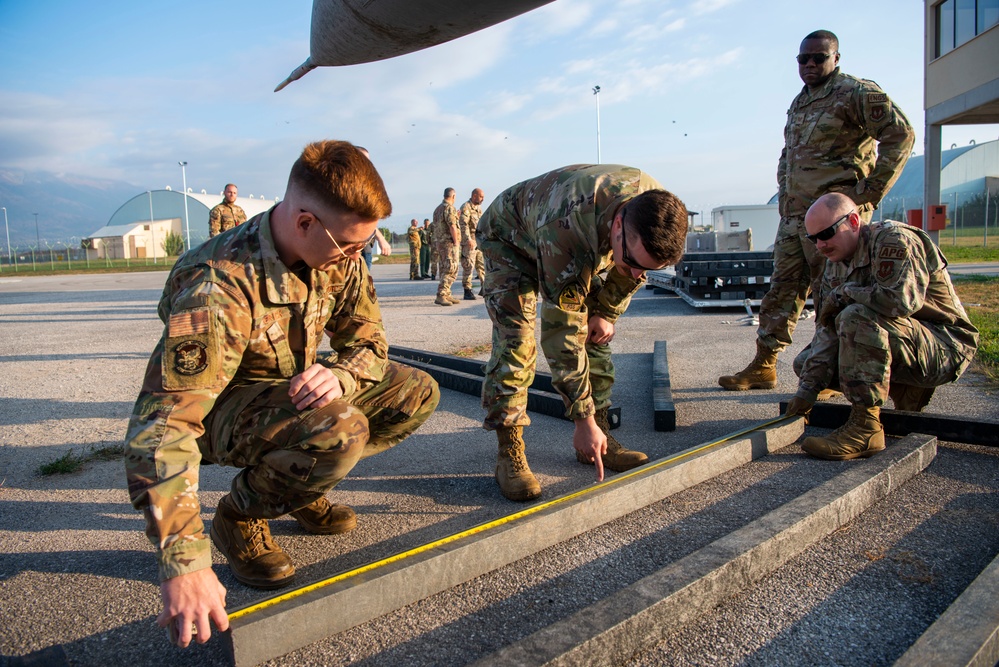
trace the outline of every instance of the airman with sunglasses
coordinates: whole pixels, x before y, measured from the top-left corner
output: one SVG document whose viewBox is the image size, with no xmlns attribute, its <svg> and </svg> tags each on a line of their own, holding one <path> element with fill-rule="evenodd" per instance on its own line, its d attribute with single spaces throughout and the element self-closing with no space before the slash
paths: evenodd
<svg viewBox="0 0 999 667">
<path fill-rule="evenodd" d="M 841 73 L 838 37 L 822 29 L 804 37 L 797 58 L 799 76 L 805 85 L 788 109 L 784 144 L 777 170 L 780 224 L 774 246 L 774 269 L 770 289 L 761 303 L 755 357 L 747 367 L 734 375 L 721 376 L 717 382 L 727 390 L 770 389 L 776 386 L 776 361 L 778 353 L 792 343 L 792 334 L 810 291 L 817 310 L 821 307 L 816 294 L 826 260 L 805 237 L 804 216 L 810 205 L 825 193 L 838 192 L 847 195 L 854 203 L 859 219 L 868 223 L 872 213 L 900 175 L 912 148 L 915 134 L 904 115 L 875 83 Z"/>
<path fill-rule="evenodd" d="M 276 588 L 293 582 L 295 566 L 270 535 L 267 521 L 289 513 L 307 533 L 328 535 L 353 530 L 357 519 L 351 507 L 331 504 L 324 496 L 363 458 L 387 450 L 415 431 L 432 414 L 440 397 L 436 382 L 426 373 L 391 361 L 373 282 L 358 256 L 392 208 L 379 173 L 358 148 L 344 141 L 323 141 L 308 145 L 292 168 L 284 199 L 270 210 L 188 252 L 173 266 L 158 307 L 166 328 L 152 355 L 129 425 L 126 444 L 126 471 L 131 502 L 146 515 L 146 533 L 157 551 L 163 608 L 157 622 L 175 628 L 176 643 L 186 647 L 192 639 L 192 623 L 201 644 L 211 636 L 210 619 L 221 630 L 226 630 L 225 589 L 213 573 L 210 543 L 202 522 L 198 495 L 199 467 L 203 461 L 239 468 L 228 493 L 220 499 L 211 526 L 211 540 L 226 558 L 236 581 L 259 588 Z M 333 354 L 321 352 L 325 329 Z"/>
<path fill-rule="evenodd" d="M 551 368 L 554 385 L 566 404 L 566 417 L 575 422 L 573 445 L 578 462 L 595 466 L 599 480 L 605 468 L 621 472 L 647 462 L 646 454 L 626 449 L 610 434 L 608 417 L 614 374 L 610 351 L 616 320 L 627 310 L 632 294 L 644 283 L 646 270 L 656 270 L 674 264 L 683 254 L 688 218 L 684 204 L 641 170 L 617 165 L 572 165 L 522 182 L 501 193 L 481 216 L 476 236 L 485 261 L 484 295 L 493 327 L 492 356 L 487 366 L 482 395 L 487 414 L 483 427 L 497 432 L 499 447 L 495 475 L 502 494 L 509 499 L 523 501 L 538 498 L 542 489 L 527 464 L 522 429 L 531 423 L 526 411 L 528 386 L 533 382 L 536 361 L 535 322 L 540 307 L 542 348 Z"/>
<path fill-rule="evenodd" d="M 806 437 L 801 446 L 808 453 L 822 459 L 843 460 L 870 456 L 886 448 L 879 412 L 889 396 L 898 410 L 921 411 L 928 403 L 936 387 L 956 380 L 972 360 L 978 346 L 978 331 L 970 322 L 951 284 L 944 256 L 923 231 L 898 222 L 863 223 L 851 198 L 834 192 L 818 199 L 805 215 L 807 238 L 827 260 L 822 283 L 822 305 L 811 344 L 795 359 L 794 368 L 800 379 L 797 392 L 787 408 L 790 414 L 808 415 L 820 391 L 830 387 L 840 389 L 852 405 L 848 422 L 825 437 Z"/>
</svg>

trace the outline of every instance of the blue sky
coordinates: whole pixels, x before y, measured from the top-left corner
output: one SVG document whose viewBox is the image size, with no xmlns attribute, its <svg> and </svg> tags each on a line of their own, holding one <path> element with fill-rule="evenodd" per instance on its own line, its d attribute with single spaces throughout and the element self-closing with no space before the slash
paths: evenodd
<svg viewBox="0 0 999 667">
<path fill-rule="evenodd" d="M 803 35 L 821 27 L 839 34 L 843 71 L 877 81 L 905 112 L 917 131 L 916 153 L 922 153 L 923 4 L 912 0 L 842 1 L 835 4 L 740 0 L 616 0 L 561 0 L 507 22 L 441 46 L 386 61 L 349 67 L 317 69 L 277 94 L 271 91 L 308 56 L 312 3 L 301 0 L 212 3 L 142 3 L 3 0 L 0 9 L 0 166 L 119 179 L 135 184 L 137 190 L 182 186 L 178 160 L 186 160 L 188 187 L 219 193 L 228 180 L 238 183 L 241 195 L 281 197 L 290 165 L 307 141 L 340 137 L 368 147 L 386 182 L 395 210 L 387 225 L 401 231 L 412 217 L 429 217 L 445 186 L 455 187 L 462 202 L 474 187 L 483 187 L 488 202 L 506 186 L 562 165 L 597 161 L 594 86 L 600 85 L 601 161 L 639 166 L 681 197 L 691 210 L 707 213 L 717 205 L 764 203 L 773 194 L 786 108 L 801 86 L 793 58 Z M 999 134 L 994 126 L 944 128 L 944 145 L 992 140 Z"/>
</svg>

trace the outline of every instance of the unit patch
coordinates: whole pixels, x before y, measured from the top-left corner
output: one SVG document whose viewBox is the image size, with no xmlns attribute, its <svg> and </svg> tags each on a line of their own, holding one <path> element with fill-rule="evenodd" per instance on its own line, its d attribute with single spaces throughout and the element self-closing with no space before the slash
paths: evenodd
<svg viewBox="0 0 999 667">
<path fill-rule="evenodd" d="M 176 345 L 173 349 L 174 361 L 173 359 L 174 368 L 179 374 L 190 376 L 202 373 L 208 366 L 208 357 L 206 344 L 198 340 L 185 340 Z"/>
<path fill-rule="evenodd" d="M 882 280 L 885 280 L 892 276 L 895 270 L 895 262 L 889 260 L 887 261 L 881 261 L 877 273 L 877 277 Z"/>
<path fill-rule="evenodd" d="M 563 289 L 559 296 L 559 309 L 570 312 L 578 312 L 582 309 L 583 301 L 583 297 L 578 285 L 572 284 Z"/>
<path fill-rule="evenodd" d="M 867 94 L 867 100 L 869 104 L 875 104 L 886 103 L 888 100 L 887 94 L 883 93 L 874 93 L 872 92 Z"/>
<path fill-rule="evenodd" d="M 876 105 L 871 110 L 870 116 L 873 121 L 879 122 L 885 118 L 886 114 L 885 105 Z"/>
</svg>

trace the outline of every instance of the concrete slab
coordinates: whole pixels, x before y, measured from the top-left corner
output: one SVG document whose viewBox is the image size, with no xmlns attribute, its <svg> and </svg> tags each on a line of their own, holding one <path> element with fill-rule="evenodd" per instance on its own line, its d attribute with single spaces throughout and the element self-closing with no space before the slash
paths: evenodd
<svg viewBox="0 0 999 667">
<path fill-rule="evenodd" d="M 237 666 L 258 664 L 469 580 L 578 535 L 797 441 L 803 432 L 803 420 L 778 418 L 649 464 L 591 486 L 362 567 L 230 613 L 230 631 L 226 634 L 231 660 Z"/>
<path fill-rule="evenodd" d="M 867 460 L 761 518 L 558 623 L 549 626 L 473 664 L 478 665 L 575 665 L 614 664 L 653 644 L 670 631 L 710 609 L 723 600 L 769 574 L 814 543 L 837 530 L 926 468 L 935 456 L 937 439 L 916 433 L 891 446 L 882 454 Z"/>
<path fill-rule="evenodd" d="M 999 581 L 999 557 L 997 557 L 900 659 L 894 663 L 894 667 L 993 667 L 999 663 Z"/>
<path fill-rule="evenodd" d="M 942 441 L 999 447 L 999 421 L 981 419 L 957 418 L 945 415 L 922 412 L 913 412 L 882 409 L 881 420 L 886 434 L 899 437 L 914 433 L 922 433 L 936 436 Z M 846 422 L 851 409 L 849 405 L 830 403 L 816 403 L 810 414 L 809 426 L 823 428 L 837 428 Z M 787 402 L 783 400 L 780 404 L 780 413 L 784 414 L 787 409 Z"/>
<path fill-rule="evenodd" d="M 667 348 L 667 342 L 663 340 L 654 341 L 652 381 L 652 386 L 654 417 L 654 430 L 658 432 L 674 431 L 676 427 L 676 412 L 670 385 Z"/>
</svg>

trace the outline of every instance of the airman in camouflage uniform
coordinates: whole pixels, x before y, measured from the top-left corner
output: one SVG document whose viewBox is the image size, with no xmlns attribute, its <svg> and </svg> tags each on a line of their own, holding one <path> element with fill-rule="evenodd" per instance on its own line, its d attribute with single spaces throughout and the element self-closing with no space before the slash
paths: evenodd
<svg viewBox="0 0 999 667">
<path fill-rule="evenodd" d="M 235 204 L 238 193 L 237 185 L 227 184 L 224 190 L 224 200 L 211 209 L 209 216 L 209 239 L 243 223 L 248 219 L 245 212 L 241 207 Z"/>
<path fill-rule="evenodd" d="M 424 280 L 432 277 L 431 268 L 431 236 L 430 223 L 429 219 L 425 219 L 422 227 L 419 232 L 421 242 L 420 259 L 421 276 Z"/>
<path fill-rule="evenodd" d="M 420 254 L 422 247 L 422 242 L 417 219 L 412 219 L 407 235 L 410 253 L 410 280 L 421 280 L 420 269 Z"/>
<path fill-rule="evenodd" d="M 579 462 L 596 465 L 601 480 L 604 466 L 620 472 L 648 461 L 644 453 L 627 450 L 609 434 L 608 413 L 614 376 L 609 346 L 617 318 L 626 311 L 632 294 L 644 283 L 645 269 L 657 269 L 676 262 L 682 255 L 688 219 L 683 203 L 638 169 L 617 165 L 574 165 L 547 173 L 509 188 L 494 200 L 480 220 L 476 238 L 485 258 L 485 301 L 493 323 L 492 356 L 487 365 L 482 397 L 487 413 L 483 428 L 496 431 L 500 443 L 495 476 L 503 495 L 512 500 L 529 500 L 540 496 L 540 485 L 527 466 L 522 431 L 531 422 L 526 412 L 528 388 L 534 379 L 536 358 L 535 325 L 540 293 L 541 345 L 550 366 L 554 385 L 566 404 L 566 416 L 575 422 L 573 444 Z"/>
<path fill-rule="evenodd" d="M 435 304 L 443 306 L 450 306 L 460 301 L 452 296 L 451 289 L 456 278 L 459 259 L 459 252 L 460 236 L 458 226 L 458 213 L 454 206 L 455 191 L 452 187 L 444 190 L 444 198 L 442 202 L 435 210 L 433 214 L 433 222 L 437 241 L 436 246 L 439 259 L 439 282 Z"/>
<path fill-rule="evenodd" d="M 430 241 L 430 262 L 431 278 L 435 280 L 440 273 L 440 257 L 438 251 L 437 232 L 438 226 L 431 221 L 427 227 L 427 231 Z"/>
<path fill-rule="evenodd" d="M 969 320 L 953 288 L 942 253 L 923 231 L 898 222 L 863 223 L 851 198 L 834 192 L 819 199 L 809 210 L 805 218 L 806 228 L 818 251 L 828 259 L 821 286 L 822 305 L 811 345 L 796 359 L 795 368 L 800 378 L 798 390 L 789 407 L 789 413 L 807 415 L 821 390 L 837 385 L 853 406 L 847 423 L 826 437 L 806 437 L 802 445 L 806 452 L 819 458 L 841 460 L 870 456 L 885 448 L 879 408 L 891 397 L 897 409 L 919 411 L 928 403 L 935 387 L 957 380 L 976 354 L 979 333 Z"/>
<path fill-rule="evenodd" d="M 290 583 L 296 569 L 271 536 L 266 521 L 290 513 L 307 532 L 327 534 L 349 531 L 357 521 L 350 507 L 330 504 L 324 497 L 360 459 L 389 449 L 417 429 L 432 413 L 440 397 L 436 382 L 423 372 L 390 362 L 374 285 L 358 255 L 381 219 L 392 211 L 378 172 L 359 150 L 347 142 L 325 141 L 309 145 L 293 167 L 284 200 L 267 212 L 183 255 L 168 277 L 158 309 L 166 328 L 150 359 L 126 438 L 126 470 L 131 501 L 145 515 L 147 535 L 157 550 L 163 607 L 158 623 L 176 623 L 179 645 L 187 646 L 195 622 L 199 643 L 210 637 L 209 617 L 225 630 L 224 589 L 214 575 L 198 497 L 199 464 L 204 461 L 241 468 L 212 520 L 211 539 L 226 557 L 236 579 L 248 585 L 269 589 Z M 325 329 L 333 349 L 332 354 L 319 351 Z"/>
<path fill-rule="evenodd" d="M 459 213 L 459 226 L 461 238 L 461 254 L 462 280 L 465 300 L 475 300 L 475 295 L 472 290 L 472 281 L 473 269 L 477 272 L 481 285 L 484 273 L 484 264 L 481 251 L 477 248 L 475 236 L 478 222 L 482 214 L 481 204 L 484 200 L 484 192 L 477 187 L 472 193 L 470 199 L 461 206 Z"/>
<path fill-rule="evenodd" d="M 803 217 L 809 206 L 823 194 L 839 191 L 856 202 L 860 218 L 869 223 L 872 213 L 900 175 L 913 147 L 914 133 L 904 114 L 875 83 L 839 72 L 838 39 L 830 31 L 816 31 L 804 38 L 798 55 L 799 73 L 805 85 L 790 106 L 785 131 L 785 146 L 780 155 L 777 174 L 780 224 L 774 246 L 774 271 L 769 292 L 763 298 L 760 309 L 756 356 L 747 368 L 734 375 L 720 376 L 719 385 L 729 390 L 766 389 L 776 387 L 776 361 L 778 353 L 791 343 L 793 331 L 810 291 L 817 311 L 821 306 L 817 290 L 826 261 L 805 238 Z"/>
</svg>

